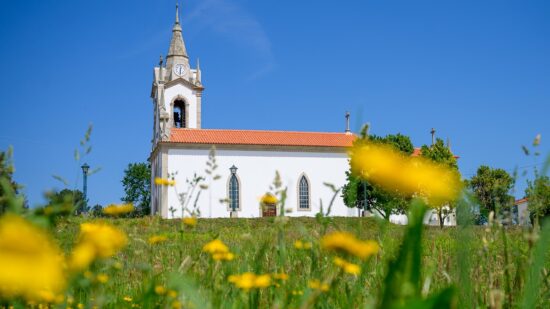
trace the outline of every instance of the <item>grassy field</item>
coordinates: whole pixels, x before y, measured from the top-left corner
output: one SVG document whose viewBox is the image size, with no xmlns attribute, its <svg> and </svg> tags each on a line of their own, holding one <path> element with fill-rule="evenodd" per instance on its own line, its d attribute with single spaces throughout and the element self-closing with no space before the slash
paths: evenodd
<svg viewBox="0 0 550 309">
<path fill-rule="evenodd" d="M 200 219 L 195 227 L 185 226 L 181 220 L 164 220 L 157 218 L 129 219 L 101 219 L 123 230 L 128 236 L 128 246 L 112 259 L 95 263 L 90 270 L 74 280 L 81 280 L 71 292 L 74 304 L 97 305 L 104 307 L 196 307 L 232 308 L 251 307 L 295 308 L 302 307 L 335 308 L 375 307 L 383 295 L 390 260 L 395 260 L 405 234 L 413 232 L 403 227 L 368 218 L 278 218 L 256 219 Z M 508 229 L 501 235 L 501 227 L 473 227 L 469 243 L 462 243 L 461 232 L 455 228 L 424 227 L 421 251 L 421 293 L 425 298 L 452 286 L 459 296 L 462 288 L 471 289 L 469 305 L 495 308 L 518 306 L 521 296 L 521 285 L 525 284 L 524 273 L 530 250 L 529 232 L 516 228 Z M 362 240 L 374 240 L 380 244 L 380 251 L 367 261 L 354 260 L 362 267 L 359 275 L 347 274 L 333 263 L 334 253 L 320 248 L 320 237 L 335 230 L 349 231 Z M 74 217 L 56 224 L 55 236 L 64 250 L 68 253 L 77 239 L 79 225 L 84 219 Z M 229 275 L 245 273 L 271 274 L 271 284 L 265 288 L 239 289 L 227 280 Z M 215 261 L 202 249 L 205 244 L 216 238 L 221 239 L 236 256 L 232 261 Z M 461 286 L 459 255 L 464 246 L 471 261 L 468 272 L 470 287 Z M 540 306 L 548 306 L 548 277 L 537 298 Z M 311 243 L 311 249 L 297 248 L 294 243 L 298 240 L 305 244 Z M 152 244 L 150 237 L 162 235 L 158 243 Z M 276 274 L 288 274 L 287 280 L 276 279 Z M 314 280 L 318 280 L 327 285 L 316 287 Z"/>
</svg>

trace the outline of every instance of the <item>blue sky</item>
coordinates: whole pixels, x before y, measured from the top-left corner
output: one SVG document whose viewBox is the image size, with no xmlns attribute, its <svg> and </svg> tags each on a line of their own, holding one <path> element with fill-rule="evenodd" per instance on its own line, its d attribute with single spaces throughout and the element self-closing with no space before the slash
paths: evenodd
<svg viewBox="0 0 550 309">
<path fill-rule="evenodd" d="M 182 4 L 181 14 L 185 41 L 192 64 L 200 57 L 204 87 L 202 123 L 205 128 L 267 129 L 316 131 L 344 131 L 344 112 L 350 110 L 355 130 L 364 122 L 370 122 L 374 134 L 402 133 L 410 136 L 417 147 L 430 142 L 430 128 L 435 127 L 440 138 L 450 138 L 453 151 L 459 155 L 461 172 L 469 178 L 481 164 L 507 169 L 531 170 L 543 160 L 523 155 L 520 145 L 530 145 L 537 133 L 543 134 L 541 152 L 546 155 L 550 152 L 550 1 L 298 1 L 188 0 Z M 150 95 L 153 67 L 167 51 L 174 18 L 174 1 L 2 1 L 0 12 L 0 116 L 0 149 L 14 146 L 15 179 L 22 184 L 32 206 L 43 202 L 43 191 L 64 186 L 51 177 L 59 174 L 80 187 L 80 169 L 73 159 L 73 154 L 89 123 L 93 124 L 92 151 L 86 162 L 103 170 L 89 178 L 90 203 L 106 204 L 119 201 L 123 194 L 121 180 L 127 163 L 145 161 L 151 148 L 152 110 Z M 521 196 L 526 183 L 522 176 L 515 194 Z"/>
</svg>

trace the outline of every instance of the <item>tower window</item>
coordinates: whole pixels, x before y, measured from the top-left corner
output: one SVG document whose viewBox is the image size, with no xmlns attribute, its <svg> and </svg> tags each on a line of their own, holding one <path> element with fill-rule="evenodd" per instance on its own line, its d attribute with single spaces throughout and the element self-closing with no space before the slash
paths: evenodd
<svg viewBox="0 0 550 309">
<path fill-rule="evenodd" d="M 298 196 L 299 200 L 299 209 L 304 210 L 306 210 L 310 208 L 310 206 L 309 183 L 305 175 L 302 175 L 299 181 L 299 192 Z"/>
<path fill-rule="evenodd" d="M 183 128 L 187 127 L 186 124 L 186 117 L 185 102 L 179 99 L 174 102 L 173 115 L 173 123 L 174 127 L 179 128 Z"/>
</svg>

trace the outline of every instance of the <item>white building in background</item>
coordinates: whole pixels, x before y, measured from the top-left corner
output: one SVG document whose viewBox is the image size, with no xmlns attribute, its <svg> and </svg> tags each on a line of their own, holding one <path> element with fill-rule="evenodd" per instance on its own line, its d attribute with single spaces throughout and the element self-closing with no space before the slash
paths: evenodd
<svg viewBox="0 0 550 309">
<path fill-rule="evenodd" d="M 180 194 L 188 191 L 188 184 L 196 175 L 207 176 L 205 172 L 210 150 L 214 146 L 216 150 L 216 162 L 219 168 L 214 172 L 222 177 L 211 183 L 209 189 L 200 193 L 196 202 L 201 217 L 229 217 L 233 209 L 238 217 L 259 217 L 276 215 L 278 211 L 273 205 L 260 209 L 259 198 L 269 191 L 277 170 L 280 174 L 282 185 L 288 188 L 285 208 L 291 211 L 288 216 L 313 216 L 320 211 L 321 200 L 325 209 L 335 193 L 323 183 L 330 183 L 337 187 L 343 186 L 346 181 L 345 172 L 349 167 L 346 149 L 351 146 L 355 136 L 348 131 L 339 133 L 203 129 L 201 125 L 201 111 L 203 87 L 201 80 L 201 72 L 198 61 L 195 68 L 191 68 L 176 7 L 176 19 L 166 60 L 154 68 L 154 78 L 151 94 L 154 109 L 153 144 L 150 160 L 152 168 L 152 213 L 167 218 L 183 216 Z M 339 196 L 334 201 L 331 214 L 337 216 L 357 216 L 357 210 L 347 208 Z M 176 186 L 154 186 L 155 177 L 168 178 L 174 175 Z M 195 203 L 194 195 L 187 209 Z M 220 200 L 228 201 L 221 204 Z"/>
<path fill-rule="evenodd" d="M 356 138 L 348 129 L 342 133 L 241 130 L 204 129 L 201 125 L 201 111 L 203 87 L 201 80 L 201 72 L 198 60 L 195 68 L 191 68 L 176 7 L 176 17 L 166 61 L 161 60 L 159 66 L 155 67 L 151 95 L 153 101 L 154 115 L 152 150 L 150 157 L 152 170 L 151 181 L 151 212 L 165 218 L 182 217 L 182 194 L 189 191 L 188 181 L 192 181 L 195 176 L 208 176 L 205 172 L 211 148 L 216 147 L 215 157 L 218 167 L 214 174 L 222 176 L 218 180 L 206 183 L 210 186 L 195 199 L 196 194 L 191 197 L 187 208 L 192 208 L 196 201 L 201 218 L 231 217 L 232 209 L 237 217 L 257 217 L 278 215 L 278 210 L 272 205 L 261 209 L 259 201 L 264 194 L 270 191 L 276 172 L 280 174 L 282 185 L 288 189 L 285 207 L 288 216 L 315 216 L 320 210 L 322 202 L 325 211 L 334 194 L 333 190 L 324 184 L 329 183 L 340 189 L 346 182 L 345 172 L 349 169 L 347 150 Z M 331 211 L 332 216 L 360 216 L 356 208 L 347 208 L 339 194 L 334 201 Z M 176 185 L 172 187 L 153 185 L 156 177 L 165 178 L 175 177 Z M 439 225 L 436 214 L 432 210 L 425 218 L 425 224 Z M 391 215 L 390 221 L 397 224 L 407 224 L 407 217 L 403 215 Z M 457 225 L 454 213 L 446 220 L 445 225 Z M 413 155 L 419 155 L 420 149 L 416 148 Z"/>
</svg>

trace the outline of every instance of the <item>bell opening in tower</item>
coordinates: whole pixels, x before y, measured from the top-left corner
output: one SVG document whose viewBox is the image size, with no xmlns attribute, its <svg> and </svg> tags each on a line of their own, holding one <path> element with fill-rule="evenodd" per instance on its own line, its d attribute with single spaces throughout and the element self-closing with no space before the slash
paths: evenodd
<svg viewBox="0 0 550 309">
<path fill-rule="evenodd" d="M 174 127 L 179 128 L 186 128 L 186 117 L 185 102 L 179 99 L 174 102 L 173 117 Z"/>
</svg>

